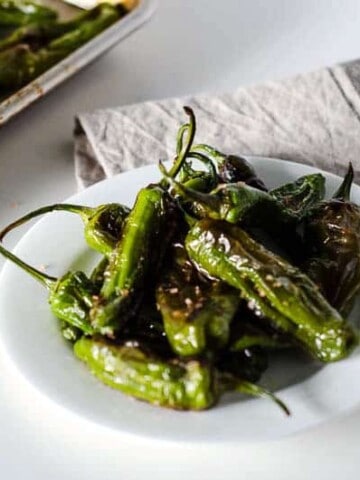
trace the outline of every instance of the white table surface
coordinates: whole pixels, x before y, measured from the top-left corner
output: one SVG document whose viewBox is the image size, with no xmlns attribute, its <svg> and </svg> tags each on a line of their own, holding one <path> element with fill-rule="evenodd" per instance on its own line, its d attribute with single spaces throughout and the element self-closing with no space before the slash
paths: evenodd
<svg viewBox="0 0 360 480">
<path fill-rule="evenodd" d="M 101 59 L 0 129 L 0 225 L 37 206 L 64 199 L 76 191 L 73 171 L 72 148 L 73 117 L 78 112 L 107 106 L 127 104 L 144 100 L 207 91 L 224 91 L 238 86 L 287 76 L 360 56 L 360 2 L 356 0 L 159 0 L 159 7 L 152 21 Z M 360 410 L 298 436 L 271 443 L 217 446 L 169 444 L 129 437 L 95 425 L 53 404 L 27 383 L 15 369 L 8 358 L 0 350 L 0 478 L 6 480 L 132 479 L 148 478 L 197 479 L 295 479 L 313 478 L 330 480 L 339 477 L 343 479 L 357 478 L 360 465 Z M 24 230 L 12 235 L 7 244 L 13 246 Z"/>
</svg>

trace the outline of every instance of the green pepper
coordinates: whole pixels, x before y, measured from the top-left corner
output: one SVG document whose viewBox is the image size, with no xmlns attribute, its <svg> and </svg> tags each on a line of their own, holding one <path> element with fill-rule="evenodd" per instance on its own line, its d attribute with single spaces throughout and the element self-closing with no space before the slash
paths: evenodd
<svg viewBox="0 0 360 480">
<path fill-rule="evenodd" d="M 181 360 L 165 361 L 160 359 L 137 343 L 126 343 L 122 345 L 116 345 L 104 340 L 84 337 L 75 343 L 74 350 L 76 356 L 85 363 L 99 380 L 111 387 L 139 399 L 157 405 L 180 410 L 202 410 L 211 407 L 225 391 L 235 390 L 246 394 L 271 398 L 289 415 L 288 409 L 282 402 L 272 394 L 266 390 L 245 380 L 241 380 L 230 374 L 216 371 L 209 362 L 197 360 Z"/>
<path fill-rule="evenodd" d="M 165 228 L 171 233 L 170 214 L 167 216 L 167 202 L 165 190 L 161 186 L 151 185 L 139 191 L 133 210 L 126 219 L 121 239 L 109 259 L 109 264 L 106 270 L 104 283 L 98 300 L 94 305 L 91 311 L 92 324 L 104 334 L 113 337 L 118 329 L 123 328 L 124 323 L 128 320 L 128 316 L 135 314 L 136 306 L 141 299 L 141 293 L 144 289 L 149 276 L 157 271 L 163 249 L 155 247 L 157 240 Z M 162 248 L 166 248 L 166 237 L 164 236 L 164 243 Z"/>
<path fill-rule="evenodd" d="M 93 301 L 94 296 L 98 293 L 93 284 L 86 276 L 83 272 L 69 272 L 58 279 L 41 272 L 27 264 L 6 249 L 0 243 L 0 254 L 15 264 L 28 273 L 46 287 L 49 293 L 48 299 L 52 313 L 59 319 L 79 329 L 84 333 L 90 335 L 95 332 L 89 321 L 89 311 Z"/>
<path fill-rule="evenodd" d="M 226 344 L 229 337 L 230 323 L 237 309 L 239 301 L 236 291 L 213 282 L 207 282 L 202 279 L 187 257 L 183 245 L 176 243 L 170 253 L 172 260 L 162 273 L 156 292 L 157 305 L 162 315 L 167 337 L 175 353 L 184 356 L 198 355 L 208 348 L 220 348 Z"/>
<path fill-rule="evenodd" d="M 303 218 L 311 208 L 324 199 L 325 193 L 325 177 L 321 174 L 311 174 L 300 177 L 296 181 L 288 183 L 272 190 L 268 193 L 285 206 L 286 210 L 290 212 L 299 219 Z"/>
<path fill-rule="evenodd" d="M 5 235 L 15 228 L 20 226 L 32 219 L 49 212 L 58 211 L 64 211 L 79 214 L 85 225 L 84 233 L 85 239 L 88 245 L 95 250 L 104 255 L 109 256 L 112 252 L 120 238 L 124 222 L 130 211 L 127 207 L 116 203 L 110 203 L 92 207 L 70 204 L 55 204 L 43 207 L 33 211 L 16 220 L 6 227 L 0 233 L 0 242 L 4 239 Z"/>
<path fill-rule="evenodd" d="M 0 51 L 21 44 L 28 46 L 33 52 L 35 52 L 43 47 L 45 47 L 53 40 L 61 36 L 79 28 L 84 22 L 95 19 L 99 12 L 99 8 L 82 12 L 72 19 L 64 22 L 44 21 L 36 23 L 34 22 L 21 26 L 13 31 L 0 41 Z"/>
<path fill-rule="evenodd" d="M 51 21 L 55 21 L 58 15 L 56 11 L 43 5 L 25 0 L 1 0 L 0 5 L 0 25 L 9 26 L 15 26 L 26 25 L 32 23 L 38 23 Z"/>
<path fill-rule="evenodd" d="M 220 152 L 208 145 L 204 144 L 200 144 L 192 147 L 191 152 L 202 152 L 214 160 L 217 165 L 219 178 L 222 183 L 234 183 L 243 182 L 252 187 L 264 191 L 268 191 L 262 180 L 257 175 L 253 167 L 245 158 L 234 155 L 227 155 Z"/>
<path fill-rule="evenodd" d="M 356 295 L 360 288 L 360 207 L 349 200 L 353 177 L 353 170 L 350 163 L 348 171 L 341 186 L 331 199 L 320 203 L 312 209 L 305 219 L 303 227 L 304 235 L 304 241 L 308 254 L 308 258 L 303 267 L 306 272 L 319 287 L 323 294 L 334 307 L 346 316 L 351 311 Z"/>
<path fill-rule="evenodd" d="M 162 258 L 169 242 L 176 227 L 176 209 L 168 192 L 169 182 L 164 179 L 158 184 L 151 184 L 139 191 L 133 208 L 126 220 L 121 239 L 110 257 L 109 265 L 105 273 L 105 280 L 98 300 L 94 305 L 91 311 L 92 325 L 103 334 L 113 338 L 131 317 L 135 315 L 147 282 L 153 282 L 161 263 Z M 181 128 L 187 133 L 186 142 L 178 152 L 168 177 L 172 178 L 177 175 L 182 167 L 192 143 L 195 129 L 195 119 L 190 108 L 184 107 L 185 112 L 190 116 L 190 122 Z M 159 237 L 163 241 L 159 249 L 158 241 Z"/>
<path fill-rule="evenodd" d="M 0 89 L 9 90 L 20 88 L 25 85 L 63 59 L 118 20 L 124 13 L 122 6 L 113 6 L 109 4 L 101 4 L 93 9 L 91 12 L 86 12 L 90 17 L 86 20 L 82 20 L 77 27 L 57 38 L 55 38 L 39 49 L 38 44 L 33 51 L 30 44 L 21 43 L 0 52 Z"/>
<path fill-rule="evenodd" d="M 172 183 L 176 192 L 188 202 L 192 200 L 192 211 L 194 216 L 198 218 L 209 218 L 217 220 L 222 220 L 234 224 L 242 223 L 248 226 L 260 226 L 277 236 L 284 233 L 284 229 L 288 229 L 287 234 L 295 228 L 296 217 L 289 211 L 284 206 L 268 193 L 249 186 L 241 182 L 232 184 L 222 184 L 209 193 L 205 193 L 192 189 L 169 177 L 161 161 L 159 167 L 164 176 Z"/>
<path fill-rule="evenodd" d="M 352 329 L 337 312 L 323 297 L 314 283 L 302 272 L 277 255 L 269 251 L 255 241 L 242 229 L 226 222 L 217 222 L 210 220 L 203 220 L 196 223 L 190 230 L 186 239 L 186 248 L 191 260 L 195 262 L 202 271 L 240 290 L 242 297 L 247 300 L 249 307 L 258 315 L 266 318 L 275 329 L 295 339 L 298 344 L 319 360 L 326 362 L 339 360 L 347 356 L 356 343 L 356 335 Z"/>
<path fill-rule="evenodd" d="M 64 321 L 61 321 L 60 328 L 62 336 L 69 342 L 74 343 L 78 340 L 83 336 L 83 334 L 82 330 Z"/>
<path fill-rule="evenodd" d="M 212 390 L 212 373 L 208 366 L 194 360 L 187 362 L 167 362 L 157 358 L 135 344 L 114 345 L 102 340 L 82 338 L 75 343 L 74 350 L 76 356 L 87 364 L 94 375 L 107 385 L 142 400 L 158 405 L 170 408 L 184 410 L 200 410 L 208 408 L 215 403 L 216 397 Z"/>
<path fill-rule="evenodd" d="M 97 289 L 97 292 L 101 292 L 100 291 L 104 282 L 104 276 L 109 262 L 108 257 L 104 256 L 100 260 L 97 264 L 93 269 L 90 276 L 90 281 L 94 284 L 96 289 Z"/>
</svg>

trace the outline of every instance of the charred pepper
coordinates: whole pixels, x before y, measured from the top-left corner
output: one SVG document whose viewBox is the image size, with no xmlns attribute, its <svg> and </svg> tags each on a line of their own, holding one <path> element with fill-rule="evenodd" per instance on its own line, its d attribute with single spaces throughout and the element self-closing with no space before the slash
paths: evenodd
<svg viewBox="0 0 360 480">
<path fill-rule="evenodd" d="M 311 208 L 324 199 L 325 193 L 325 177 L 321 174 L 311 174 L 298 178 L 296 181 L 288 183 L 270 191 L 270 195 L 280 202 L 285 208 L 299 219 L 303 218 Z"/>
<path fill-rule="evenodd" d="M 319 287 L 323 294 L 334 307 L 344 315 L 349 315 L 360 286 L 360 207 L 350 201 L 350 192 L 353 179 L 353 170 L 350 163 L 348 171 L 339 189 L 330 200 L 321 202 L 311 210 L 304 221 L 304 242 L 308 252 L 308 259 L 304 265 L 304 269 L 310 277 Z"/>
<path fill-rule="evenodd" d="M 105 273 L 105 280 L 98 299 L 91 311 L 92 325 L 103 334 L 113 338 L 117 331 L 122 328 L 129 318 L 135 314 L 137 309 L 144 286 L 150 275 L 155 275 L 160 265 L 160 261 L 176 226 L 173 217 L 174 205 L 168 192 L 169 182 L 164 179 L 158 184 L 152 184 L 140 190 L 138 194 L 133 208 L 126 220 L 121 239 L 110 257 L 109 265 Z M 193 140 L 195 128 L 195 120 L 192 110 L 185 107 L 185 112 L 190 116 L 190 122 L 182 127 L 184 131 L 186 126 L 187 138 L 182 150 L 178 152 L 168 177 L 175 177 L 179 172 L 185 160 Z M 162 244 L 160 249 L 157 242 L 161 236 Z"/>
<path fill-rule="evenodd" d="M 207 155 L 214 160 L 218 168 L 218 173 L 220 181 L 224 183 L 232 183 L 243 182 L 250 186 L 263 191 L 268 191 L 262 180 L 257 175 L 253 167 L 245 158 L 234 155 L 227 155 L 220 152 L 208 145 L 204 144 L 194 145 L 190 152 L 201 152 Z"/>
<path fill-rule="evenodd" d="M 85 225 L 84 233 L 85 239 L 88 245 L 95 250 L 104 255 L 109 256 L 115 247 L 120 238 L 124 222 L 130 211 L 127 207 L 116 203 L 110 203 L 92 207 L 70 204 L 55 204 L 39 208 L 27 214 L 13 222 L 3 229 L 0 233 L 0 242 L 12 230 L 20 226 L 34 218 L 49 212 L 62 211 L 79 214 Z"/>
<path fill-rule="evenodd" d="M 339 360 L 347 356 L 356 342 L 356 334 L 335 309 L 330 306 L 320 293 L 317 287 L 307 276 L 280 257 L 272 253 L 256 242 L 242 228 L 223 222 L 215 222 L 211 220 L 203 220 L 196 223 L 190 230 L 186 239 L 186 247 L 190 258 L 197 264 L 199 268 L 210 276 L 217 278 L 240 290 L 242 297 L 248 301 L 248 305 L 257 315 L 267 318 L 271 325 L 279 331 L 291 336 L 306 350 L 321 361 L 328 362 Z"/>
<path fill-rule="evenodd" d="M 126 343 L 122 345 L 115 345 L 101 339 L 97 340 L 83 337 L 74 344 L 75 355 L 85 363 L 96 377 L 107 385 L 137 398 L 157 405 L 180 410 L 202 410 L 211 407 L 219 398 L 221 394 L 227 391 L 236 391 L 255 396 L 264 396 L 273 400 L 289 415 L 288 409 L 280 400 L 271 393 L 259 386 L 237 378 L 230 374 L 216 371 L 209 362 L 202 360 L 181 360 L 165 361 L 160 359 L 137 343 Z"/>
<path fill-rule="evenodd" d="M 237 292 L 217 282 L 210 282 L 201 277 L 189 260 L 182 244 L 175 244 L 170 253 L 173 260 L 162 273 L 161 278 L 156 290 L 157 304 L 162 316 L 167 337 L 175 353 L 184 356 L 198 355 L 208 348 L 218 348 L 224 346 L 227 342 L 229 337 L 230 323 L 237 309 L 239 302 Z"/>
</svg>

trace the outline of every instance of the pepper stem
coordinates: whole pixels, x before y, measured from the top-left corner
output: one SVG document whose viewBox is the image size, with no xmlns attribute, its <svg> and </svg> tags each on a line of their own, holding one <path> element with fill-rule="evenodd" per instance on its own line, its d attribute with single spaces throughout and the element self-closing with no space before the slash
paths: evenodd
<svg viewBox="0 0 360 480">
<path fill-rule="evenodd" d="M 184 106 L 184 112 L 188 115 L 190 119 L 188 124 L 183 125 L 179 130 L 178 134 L 177 147 L 177 155 L 175 159 L 174 163 L 169 172 L 167 179 L 163 178 L 160 184 L 162 187 L 167 188 L 169 185 L 168 177 L 173 178 L 178 174 L 189 152 L 194 139 L 195 134 L 196 130 L 196 123 L 195 116 L 192 109 L 188 106 Z M 184 134 L 187 133 L 187 137 L 184 146 L 183 141 Z"/>
<path fill-rule="evenodd" d="M 208 169 L 209 174 L 211 175 L 213 180 L 213 184 L 216 185 L 217 183 L 217 171 L 215 166 L 213 162 L 205 155 L 199 152 L 196 152 L 190 151 L 188 155 L 188 158 L 194 158 L 198 160 L 205 165 Z"/>
<path fill-rule="evenodd" d="M 179 182 L 178 182 L 166 171 L 165 167 L 161 161 L 159 161 L 159 168 L 161 172 L 165 178 L 170 184 L 174 186 L 175 190 L 183 195 L 190 200 L 196 201 L 205 206 L 216 212 L 219 210 L 220 204 L 219 200 L 213 195 L 200 192 L 187 187 Z"/>
<path fill-rule="evenodd" d="M 267 398 L 275 402 L 283 411 L 287 416 L 290 416 L 290 411 L 283 401 L 282 401 L 270 391 L 260 386 L 245 380 L 239 380 L 236 384 L 234 389 L 239 392 L 242 393 L 253 396 Z"/>
<path fill-rule="evenodd" d="M 198 144 L 194 146 L 193 146 L 191 150 L 191 152 L 204 152 L 209 155 L 213 157 L 217 162 L 217 163 L 221 165 L 225 158 L 225 155 L 220 152 L 214 148 L 206 144 Z"/>
<path fill-rule="evenodd" d="M 92 208 L 77 205 L 69 204 L 53 204 L 46 206 L 42 207 L 31 212 L 16 220 L 4 228 L 0 233 L 0 241 L 2 241 L 7 234 L 14 229 L 20 226 L 34 218 L 47 213 L 55 211 L 66 211 L 80 214 L 85 222 L 93 210 Z"/>
<path fill-rule="evenodd" d="M 9 260 L 28 273 L 42 284 L 48 289 L 51 289 L 54 284 L 57 280 L 56 278 L 48 275 L 36 269 L 23 261 L 6 249 L 0 244 L 0 254 Z"/>
<path fill-rule="evenodd" d="M 352 184 L 354 177 L 354 172 L 353 167 L 351 162 L 349 162 L 349 164 L 347 172 L 343 180 L 343 181 L 337 191 L 334 193 L 333 198 L 336 199 L 346 202 L 350 200 L 350 193 Z"/>
</svg>

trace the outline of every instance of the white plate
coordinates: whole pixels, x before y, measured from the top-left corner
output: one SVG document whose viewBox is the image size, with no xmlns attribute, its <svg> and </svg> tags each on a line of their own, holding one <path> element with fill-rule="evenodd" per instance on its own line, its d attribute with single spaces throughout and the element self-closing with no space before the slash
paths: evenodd
<svg viewBox="0 0 360 480">
<path fill-rule="evenodd" d="M 277 388 L 277 393 L 290 407 L 293 416 L 286 418 L 278 408 L 268 400 L 248 398 L 230 395 L 211 410 L 197 413 L 172 411 L 152 406 L 132 399 L 103 385 L 92 376 L 81 362 L 75 359 L 70 348 L 60 335 L 57 322 L 49 312 L 44 288 L 7 261 L 0 276 L 0 332 L 2 344 L 21 373 L 37 388 L 54 401 L 91 420 L 125 432 L 138 435 L 178 441 L 227 442 L 276 438 L 298 432 L 332 418 L 360 404 L 360 363 L 358 354 L 354 353 L 349 359 L 320 368 L 308 360 L 289 357 L 274 360 L 265 380 L 268 385 Z M 35 265 L 48 265 L 48 273 L 59 275 L 72 268 L 80 266 L 88 270 L 95 264 L 97 257 L 88 250 L 82 238 L 82 224 L 78 218 L 70 214 L 54 213 L 39 221 L 20 241 L 15 251 L 22 258 Z M 100 183 L 72 197 L 68 201 L 91 205 L 114 201 L 131 205 L 138 190 L 143 186 L 159 179 L 157 166 L 149 166 L 128 172 Z M 253 158 L 252 163 L 270 188 L 317 170 L 307 166 L 273 159 Z M 323 172 L 327 180 L 328 191 L 332 193 L 341 181 L 338 177 Z M 353 186 L 353 199 L 360 204 L 360 187 Z"/>
</svg>

